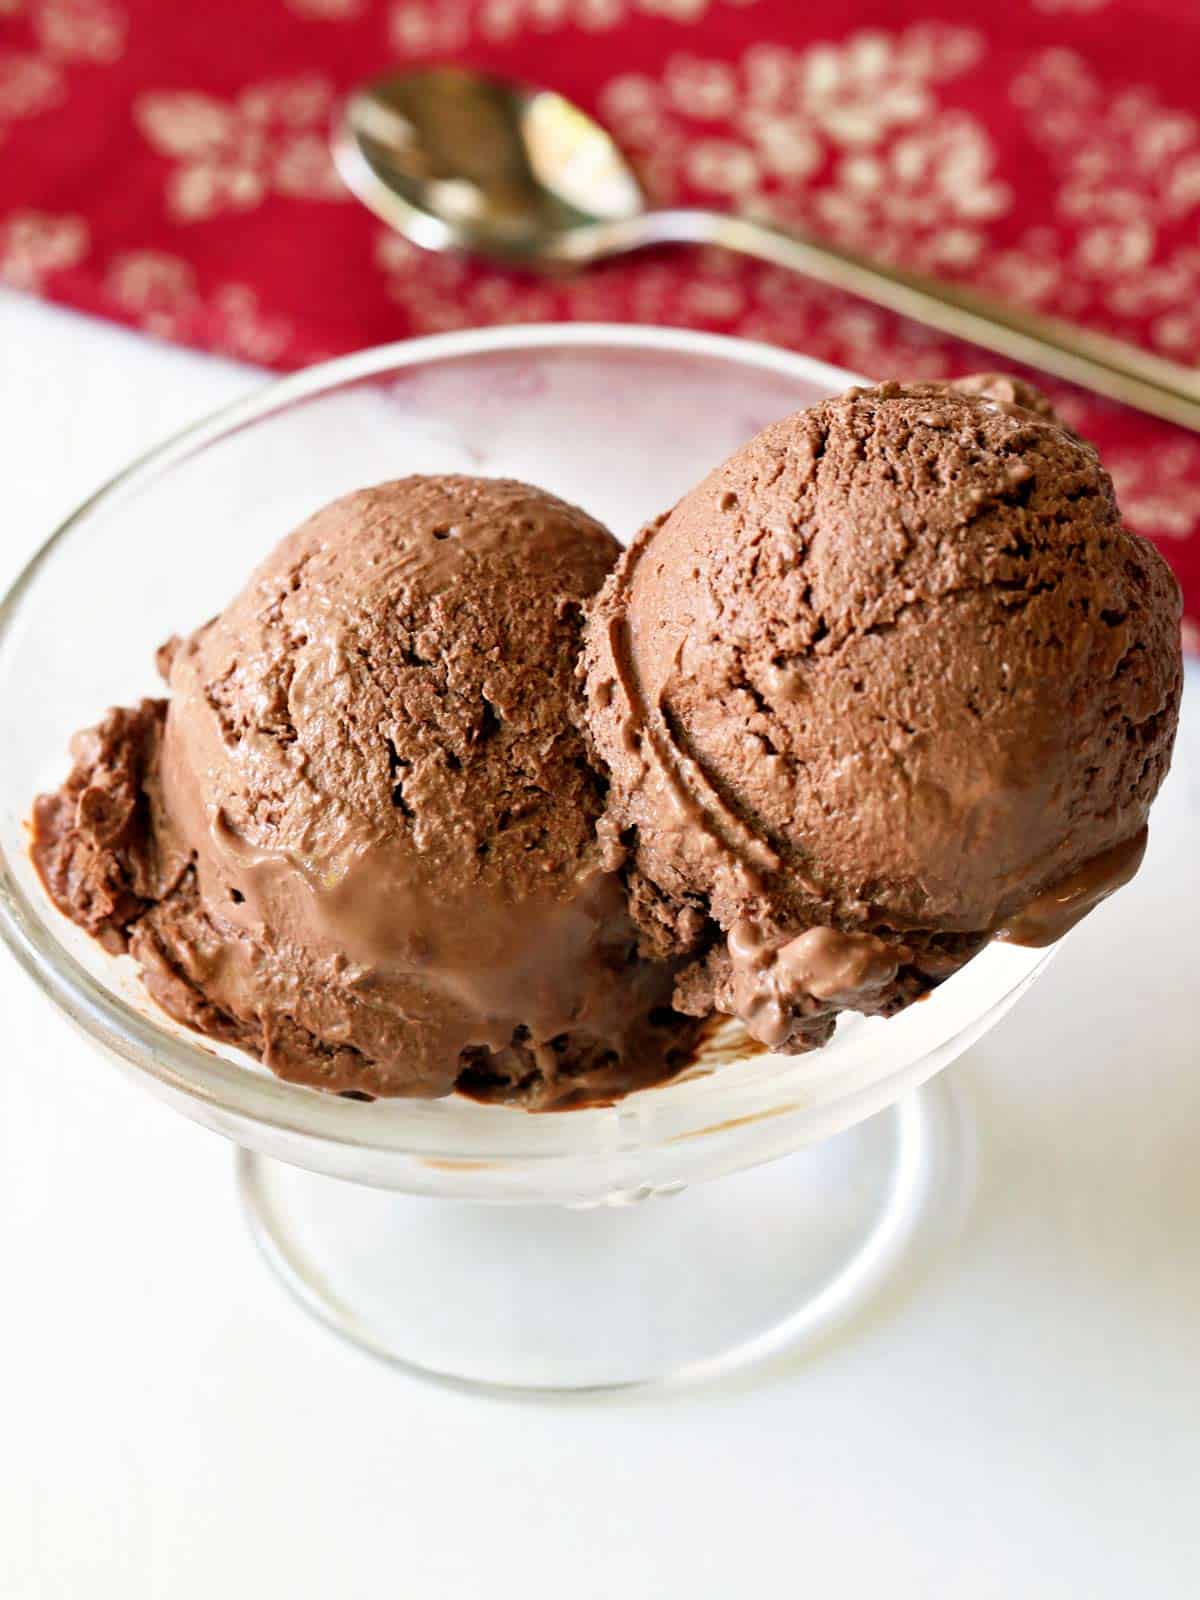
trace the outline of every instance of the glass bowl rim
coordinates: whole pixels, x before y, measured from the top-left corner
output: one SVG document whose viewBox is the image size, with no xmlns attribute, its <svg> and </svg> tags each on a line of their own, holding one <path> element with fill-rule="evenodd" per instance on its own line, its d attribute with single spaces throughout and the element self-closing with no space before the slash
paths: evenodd
<svg viewBox="0 0 1200 1600">
<path fill-rule="evenodd" d="M 656 1143 L 645 1103 L 662 1096 L 675 1099 L 670 1086 L 629 1097 L 613 1106 L 555 1116 L 506 1111 L 521 1120 L 516 1141 L 493 1139 L 486 1150 L 463 1132 L 462 1115 L 485 1115 L 491 1128 L 497 1107 L 480 1108 L 460 1098 L 356 1103 L 234 1064 L 206 1046 L 200 1035 L 177 1036 L 87 972 L 28 901 L 0 844 L 0 936 L 43 993 L 91 1039 L 148 1077 L 167 1097 L 189 1102 L 198 1120 L 268 1128 L 275 1134 L 380 1155 L 518 1160 L 560 1159 L 583 1144 L 596 1151 L 584 1127 L 605 1121 L 604 1142 L 615 1133 L 624 1147 Z M 620 350 L 703 356 L 823 385 L 834 393 L 864 379 L 826 363 L 756 341 L 688 330 L 601 323 L 575 323 L 465 330 L 377 346 L 268 381 L 249 394 L 220 407 L 141 454 L 81 502 L 38 548 L 0 600 L 0 646 L 41 569 L 73 531 L 94 514 L 230 434 L 327 391 L 401 369 L 489 354 L 544 350 Z M 675 1090 L 698 1089 L 695 1124 L 673 1138 L 695 1138 L 764 1116 L 817 1110 L 804 1099 L 746 1116 L 745 1088 L 736 1072 L 716 1072 Z M 874 1110 L 892 1097 L 880 1094 L 883 1080 L 851 1088 L 847 1099 Z M 1044 964 L 1022 974 L 978 1020 L 1006 1006 Z M 795 1075 L 810 1058 L 791 1058 L 777 1075 L 795 1091 Z M 908 1086 L 922 1078 L 911 1063 L 895 1075 Z M 391 1109 L 387 1117 L 371 1116 L 381 1103 Z"/>
</svg>

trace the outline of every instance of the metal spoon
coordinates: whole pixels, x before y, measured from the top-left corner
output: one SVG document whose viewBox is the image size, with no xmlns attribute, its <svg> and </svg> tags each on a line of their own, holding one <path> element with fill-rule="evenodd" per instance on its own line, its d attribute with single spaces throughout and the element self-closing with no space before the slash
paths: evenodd
<svg viewBox="0 0 1200 1600">
<path fill-rule="evenodd" d="M 909 273 L 753 219 L 693 208 L 650 208 L 635 174 L 606 130 L 572 103 L 550 91 L 447 67 L 382 78 L 352 93 L 333 138 L 338 170 L 353 192 L 387 223 L 426 249 L 465 251 L 528 268 L 579 266 L 656 244 L 687 243 L 721 246 L 791 269 L 1019 362 L 1026 363 L 1140 409 L 1200 431 L 1200 374 L 1111 338 L 1047 317 L 997 304 L 972 291 Z"/>
</svg>

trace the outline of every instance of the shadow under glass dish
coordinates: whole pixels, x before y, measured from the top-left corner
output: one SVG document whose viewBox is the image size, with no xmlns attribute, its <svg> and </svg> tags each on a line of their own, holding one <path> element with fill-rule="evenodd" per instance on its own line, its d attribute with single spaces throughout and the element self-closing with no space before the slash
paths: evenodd
<svg viewBox="0 0 1200 1600">
<path fill-rule="evenodd" d="M 0 931 L 37 983 L 92 1041 L 176 1108 L 239 1144 L 242 1194 L 266 1255 L 307 1305 L 364 1346 L 427 1373 L 482 1384 L 539 1388 L 601 1387 L 710 1376 L 827 1329 L 898 1273 L 913 1270 L 927 1226 L 953 1210 L 955 1120 L 941 1087 L 920 1087 L 999 1019 L 1043 966 L 1048 952 L 993 945 L 924 1002 L 890 1021 L 845 1018 L 829 1047 L 809 1057 L 723 1060 L 720 1044 L 685 1078 L 607 1108 L 539 1116 L 458 1099 L 356 1103 L 277 1081 L 258 1064 L 174 1025 L 145 998 L 131 961 L 114 961 L 54 911 L 33 877 L 23 825 L 34 795 L 62 779 L 69 735 L 114 705 L 157 693 L 153 649 L 221 608 L 280 536 L 326 501 L 353 488 L 414 472 L 468 472 L 522 477 L 585 506 L 625 539 L 764 424 L 847 385 L 853 377 L 799 356 L 707 335 L 583 325 L 461 334 L 366 352 L 282 381 L 161 447 L 115 479 L 59 529 L 0 604 L 0 690 L 6 758 L 0 770 Z M 665 1194 L 670 1205 L 629 1206 Z"/>
</svg>

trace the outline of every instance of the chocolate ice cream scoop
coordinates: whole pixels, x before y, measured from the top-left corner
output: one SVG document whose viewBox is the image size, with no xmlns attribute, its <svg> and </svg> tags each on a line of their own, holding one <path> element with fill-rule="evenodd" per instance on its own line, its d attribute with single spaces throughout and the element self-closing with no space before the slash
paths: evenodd
<svg viewBox="0 0 1200 1600">
<path fill-rule="evenodd" d="M 663 957 L 690 957 L 677 994 L 685 1010 L 733 1012 L 772 1046 L 799 1050 L 826 1038 L 839 1008 L 888 1013 L 924 993 L 998 932 L 1047 939 L 1136 870 L 1150 804 L 1168 768 L 1180 694 L 1179 593 L 1154 548 L 1122 527 L 1110 481 L 1091 447 L 1066 429 L 1039 394 L 1015 380 L 989 376 L 957 383 L 856 389 L 767 428 L 637 539 L 608 581 L 587 628 L 586 671 L 590 736 L 612 784 L 602 830 L 626 869 L 645 948 Z"/>
<path fill-rule="evenodd" d="M 640 959 L 620 880 L 604 867 L 594 833 L 602 797 L 578 728 L 581 694 L 575 676 L 584 608 L 618 553 L 612 536 L 584 513 L 536 489 L 506 480 L 414 477 L 351 495 L 327 507 L 278 545 L 220 617 L 162 652 L 171 699 L 111 715 L 76 746 L 76 769 L 65 789 L 38 802 L 34 856 L 59 905 L 113 945 L 128 944 L 154 997 L 177 1018 L 257 1052 L 281 1077 L 371 1095 L 442 1095 L 453 1088 L 539 1107 L 602 1100 L 668 1075 L 685 1057 L 691 1023 L 669 1011 L 673 977 L 666 964 Z"/>
</svg>

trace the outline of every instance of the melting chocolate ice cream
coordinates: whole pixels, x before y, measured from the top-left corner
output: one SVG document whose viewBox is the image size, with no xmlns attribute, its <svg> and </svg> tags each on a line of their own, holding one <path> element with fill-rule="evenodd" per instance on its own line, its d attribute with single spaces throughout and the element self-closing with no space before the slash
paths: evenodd
<svg viewBox="0 0 1200 1600">
<path fill-rule="evenodd" d="M 681 1069 L 707 1016 L 735 1015 L 762 1045 L 795 1053 L 825 1042 L 842 1010 L 888 1015 L 926 994 L 994 938 L 1048 943 L 1136 872 L 1175 734 L 1181 678 L 1178 587 L 1154 548 L 1125 529 L 1097 455 L 1019 380 L 987 378 L 853 390 L 765 429 L 620 553 L 610 534 L 583 512 L 523 483 L 463 477 L 413 477 L 346 496 L 285 538 L 220 617 L 159 653 L 170 697 L 114 712 L 75 739 L 69 780 L 34 806 L 33 858 L 56 904 L 113 951 L 129 951 L 161 1006 L 205 1034 L 245 1047 L 287 1079 L 364 1096 L 468 1094 L 543 1109 L 610 1101 Z"/>
<path fill-rule="evenodd" d="M 283 1078 L 366 1095 L 442 1095 L 453 1089 L 539 1108 L 602 1101 L 669 1075 L 686 1059 L 695 1024 L 670 1010 L 671 966 L 639 957 L 621 880 L 604 866 L 595 831 L 603 792 L 585 754 L 576 668 L 584 607 L 619 553 L 612 535 L 581 511 L 527 485 L 502 480 L 414 477 L 351 495 L 327 507 L 279 544 L 221 616 L 161 652 L 171 696 L 110 715 L 74 743 L 75 767 L 64 789 L 36 803 L 34 858 L 57 904 L 113 949 L 130 949 L 154 998 L 177 1019 L 256 1053 Z"/>
<path fill-rule="evenodd" d="M 623 860 L 645 950 L 660 959 L 686 959 L 675 1002 L 692 1013 L 731 1012 L 769 1046 L 801 1051 L 827 1039 L 839 1009 L 888 1014 L 925 993 L 997 934 L 1045 943 L 1137 870 L 1149 807 L 1168 769 L 1181 685 L 1178 587 L 1157 551 L 1122 525 L 1109 479 L 1092 448 L 1067 429 L 1037 392 L 1011 379 L 855 389 L 767 428 L 640 535 L 608 580 L 587 627 L 586 662 L 589 736 L 611 782 L 604 831 L 615 863 Z"/>
</svg>

